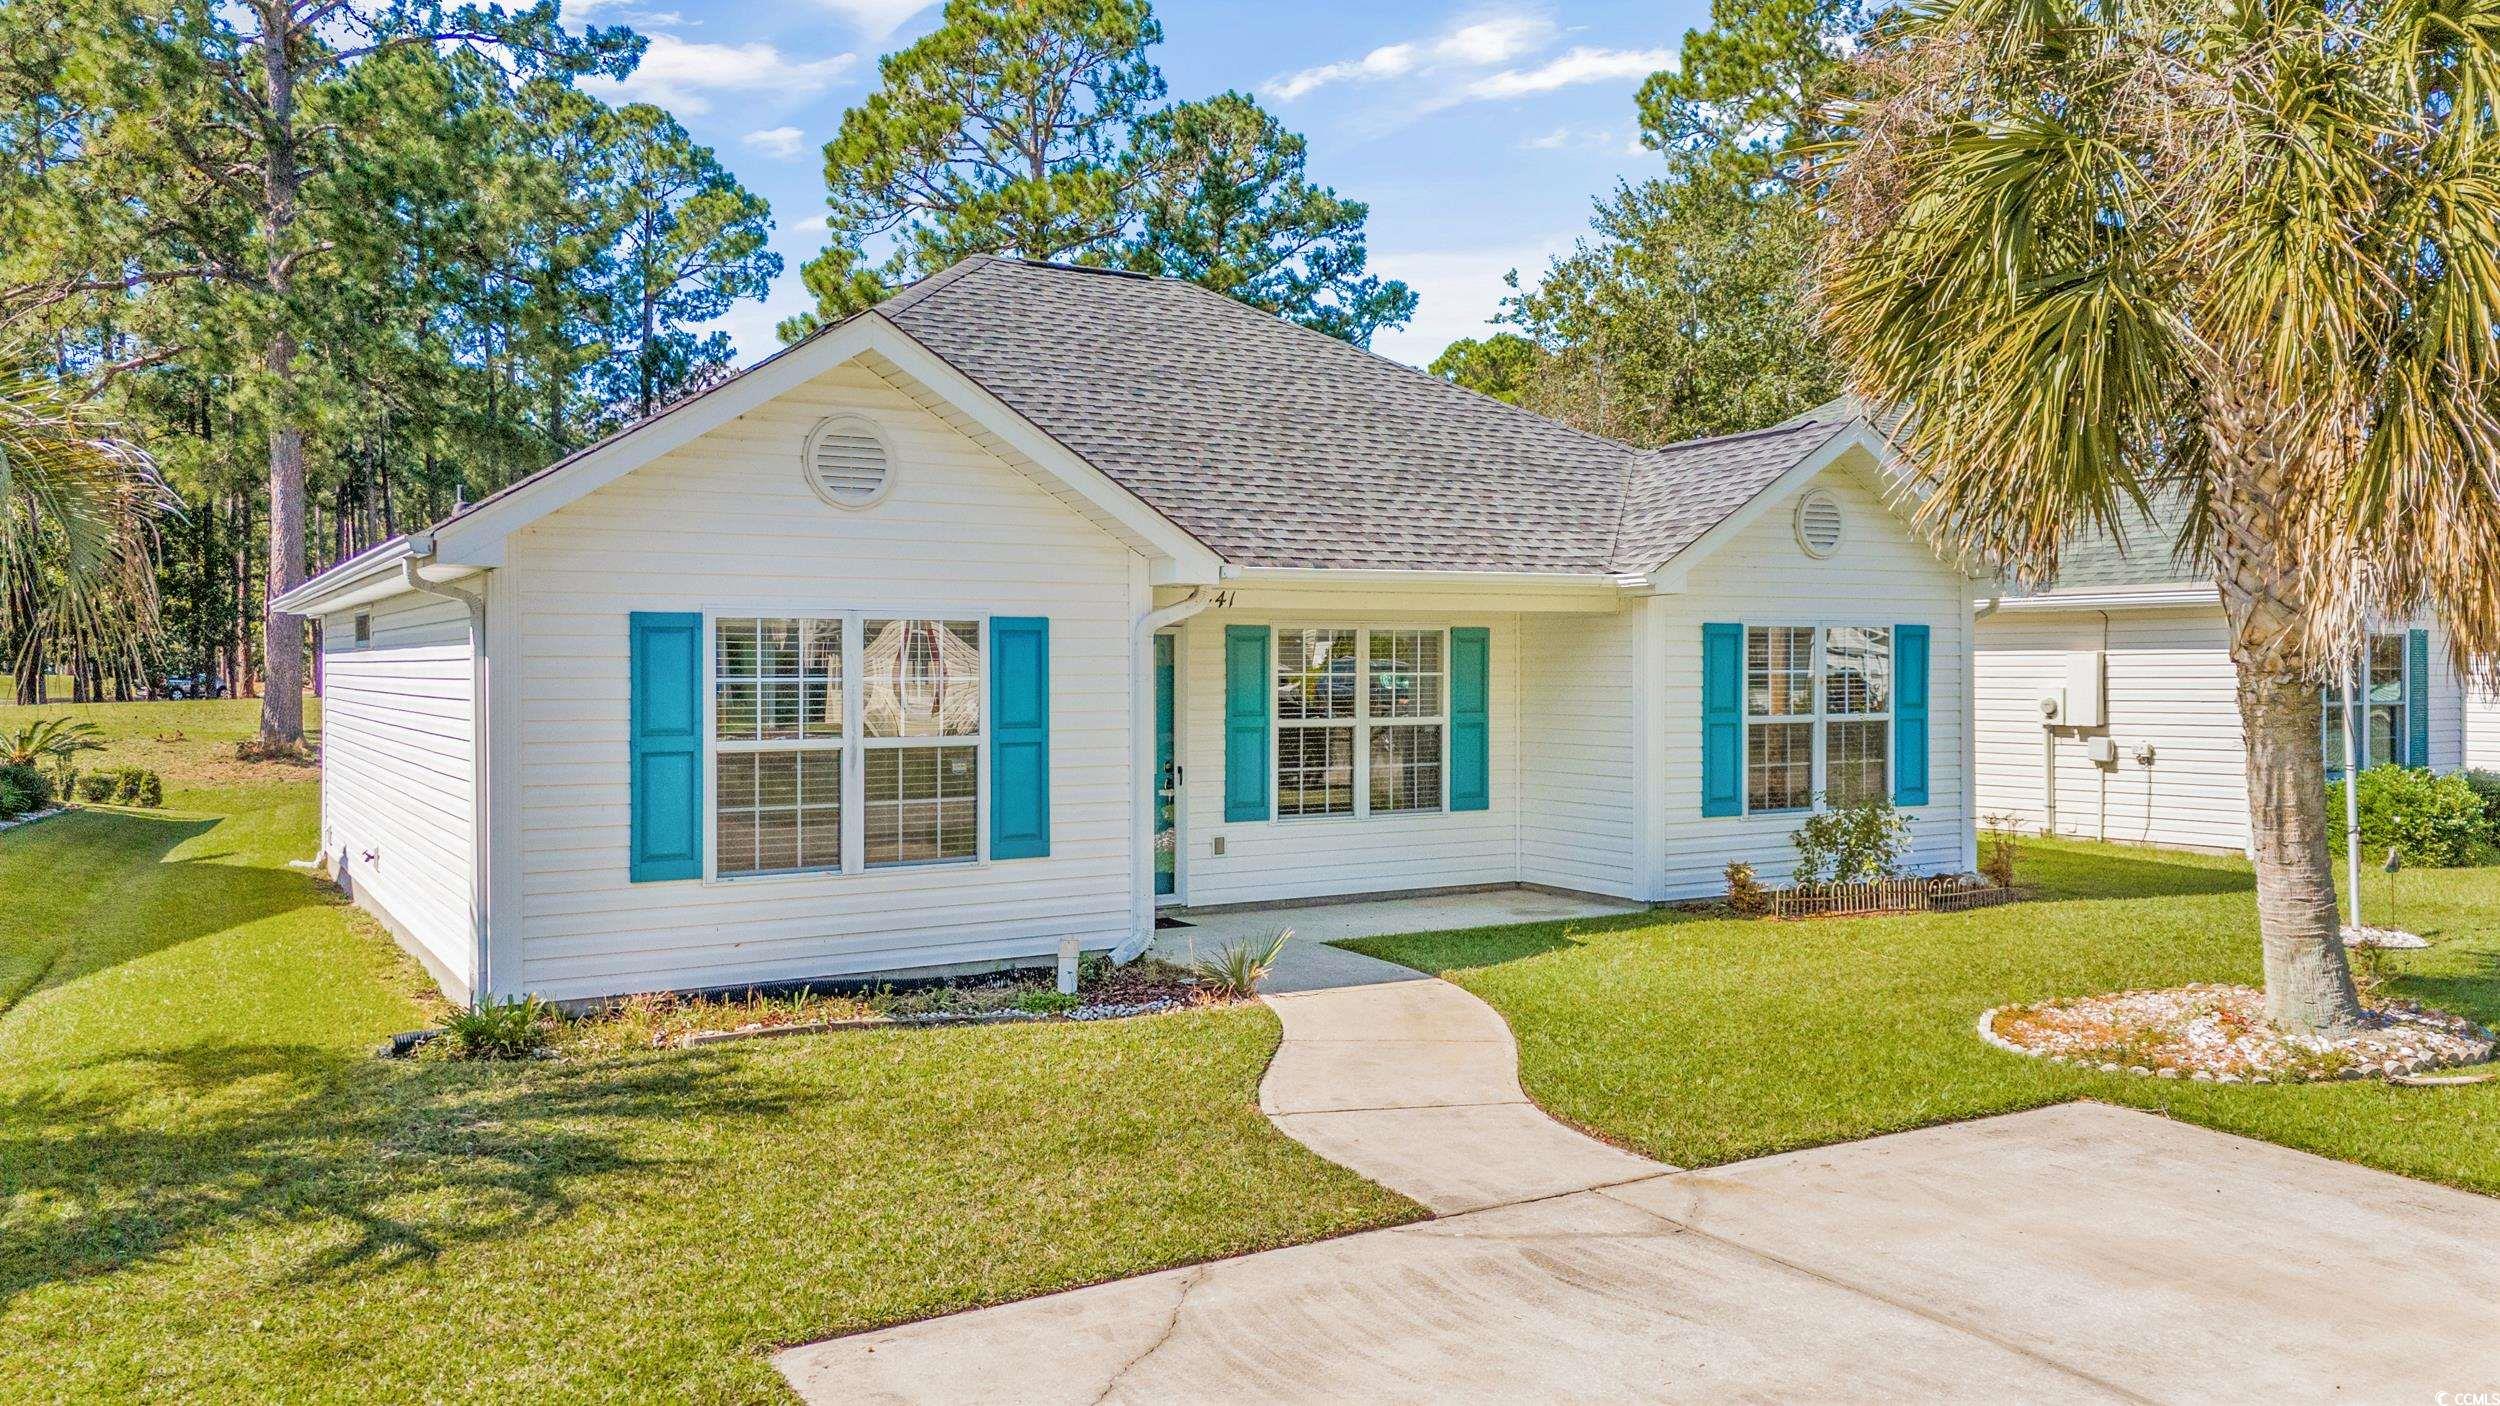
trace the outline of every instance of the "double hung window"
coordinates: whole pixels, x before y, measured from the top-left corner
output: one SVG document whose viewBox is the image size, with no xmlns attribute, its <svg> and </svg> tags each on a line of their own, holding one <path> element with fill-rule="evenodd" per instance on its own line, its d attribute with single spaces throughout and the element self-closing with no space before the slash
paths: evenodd
<svg viewBox="0 0 2500 1406">
<path fill-rule="evenodd" d="M 1749 813 L 1803 810 L 1818 804 L 1845 806 L 1885 798 L 1890 791 L 1892 633 L 1889 627 L 1769 625 L 1747 627 L 1745 644 L 1746 802 Z"/>
<path fill-rule="evenodd" d="M 799 617 L 718 617 L 712 625 L 713 873 L 723 877 L 977 859 L 984 699 L 980 621 L 830 615 Z"/>
<path fill-rule="evenodd" d="M 1447 805 L 1448 654 L 1445 630 L 1309 626 L 1275 631 L 1276 814 L 1280 818 L 1377 815 L 1443 811 Z"/>
</svg>

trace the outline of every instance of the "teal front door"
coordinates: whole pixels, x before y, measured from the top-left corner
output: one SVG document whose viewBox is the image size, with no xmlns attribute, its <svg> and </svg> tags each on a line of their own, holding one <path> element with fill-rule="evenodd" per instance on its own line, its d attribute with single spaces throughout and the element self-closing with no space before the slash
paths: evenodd
<svg viewBox="0 0 2500 1406">
<path fill-rule="evenodd" d="M 1178 777 L 1175 758 L 1175 637 L 1167 633 L 1154 636 L 1155 733 L 1154 802 L 1154 887 L 1159 899 L 1177 894 L 1176 810 Z"/>
</svg>

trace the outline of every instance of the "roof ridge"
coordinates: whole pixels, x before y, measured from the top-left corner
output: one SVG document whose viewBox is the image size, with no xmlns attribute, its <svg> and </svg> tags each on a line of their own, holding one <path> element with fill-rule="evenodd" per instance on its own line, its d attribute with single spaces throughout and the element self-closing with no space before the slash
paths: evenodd
<svg viewBox="0 0 2500 1406">
<path fill-rule="evenodd" d="M 933 293 L 959 280 L 972 270 L 996 261 L 1017 261 L 993 252 L 984 251 L 966 255 L 934 273 L 928 274 L 892 289 L 886 297 L 872 307 L 894 310 L 905 309 L 923 300 Z"/>
<path fill-rule="evenodd" d="M 1853 416 L 1850 420 L 1834 421 L 1793 421 L 1742 431 L 1685 439 L 1658 446 L 1642 452 L 1650 455 L 1665 454 L 1673 451 L 1727 443 L 1734 441 L 1813 429 L 1835 432 L 1858 417 Z"/>
</svg>

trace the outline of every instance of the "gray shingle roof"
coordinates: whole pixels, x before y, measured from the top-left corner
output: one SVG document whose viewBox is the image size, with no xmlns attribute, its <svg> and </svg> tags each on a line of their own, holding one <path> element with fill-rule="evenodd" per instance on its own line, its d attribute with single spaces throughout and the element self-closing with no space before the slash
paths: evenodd
<svg viewBox="0 0 2500 1406">
<path fill-rule="evenodd" d="M 878 311 L 1088 462 L 1237 565 L 1593 574 L 1654 567 L 1836 434 L 1836 425 L 1762 431 L 1649 451 L 1587 434 L 1279 319 L 1194 284 L 985 257 L 960 264 L 900 292 Z"/>
<path fill-rule="evenodd" d="M 895 292 L 876 312 L 1234 565 L 1598 575 L 1660 566 L 1837 434 L 1846 416 L 1646 450 L 1580 431 L 1284 321 L 1193 283 L 978 255 Z M 718 392 L 718 385 L 633 424 L 444 519 L 446 526 Z"/>
</svg>

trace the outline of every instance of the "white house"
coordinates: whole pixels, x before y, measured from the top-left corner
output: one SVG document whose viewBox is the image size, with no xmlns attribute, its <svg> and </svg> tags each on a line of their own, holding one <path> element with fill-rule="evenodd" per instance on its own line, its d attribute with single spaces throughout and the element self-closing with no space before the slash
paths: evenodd
<svg viewBox="0 0 2500 1406">
<path fill-rule="evenodd" d="M 2223 611 L 2209 573 L 2175 555 L 2177 511 L 2158 506 L 2123 535 L 2095 534 L 2066 553 L 2060 575 L 2049 589 L 1982 601 L 1976 633 L 1977 799 L 1981 815 L 2009 815 L 2025 828 L 2164 846 L 2239 851 L 2250 841 L 2244 749 Z M 2331 776 L 2342 774 L 2344 720 L 2354 719 L 2356 759 L 2365 767 L 2389 761 L 2439 770 L 2500 765 L 2500 705 L 2463 686 L 2435 621 L 2390 624 L 2372 637 L 2364 682 L 2356 660 L 2357 706 L 2330 688 L 2321 697 L 2321 722 Z"/>
<path fill-rule="evenodd" d="M 1471 886 L 1533 885 L 1646 900 L 1716 893 L 1731 859 L 1785 877 L 1799 815 L 1830 800 L 1888 794 L 1911 815 L 1916 868 L 1971 866 L 1971 579 L 1921 546 L 1884 499 L 1881 439 L 1857 421 L 1809 422 L 1647 451 L 1573 431 L 1183 283 L 986 257 L 966 262 L 446 519 L 328 570 L 279 604 L 326 621 L 323 860 L 454 995 L 567 999 L 1047 961 L 1063 949 L 1140 951 L 1162 903 L 1204 906 Z"/>
</svg>

